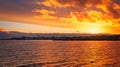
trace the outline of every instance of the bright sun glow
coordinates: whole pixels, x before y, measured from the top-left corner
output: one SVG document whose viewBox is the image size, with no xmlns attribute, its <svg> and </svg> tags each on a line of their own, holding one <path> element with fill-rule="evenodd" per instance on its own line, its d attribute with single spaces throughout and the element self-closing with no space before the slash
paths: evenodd
<svg viewBox="0 0 120 67">
<path fill-rule="evenodd" d="M 95 29 L 93 29 L 89 31 L 91 32 L 89 33 L 95 34 L 99 33 L 99 30 Z"/>
<path fill-rule="evenodd" d="M 85 23 L 87 24 L 80 24 L 82 25 L 77 28 L 79 32 L 80 30 L 82 34 L 83 33 L 94 34 L 101 34 L 106 32 L 107 31 L 108 31 L 106 27 L 107 26 L 105 26 L 101 24 L 89 23 Z"/>
</svg>

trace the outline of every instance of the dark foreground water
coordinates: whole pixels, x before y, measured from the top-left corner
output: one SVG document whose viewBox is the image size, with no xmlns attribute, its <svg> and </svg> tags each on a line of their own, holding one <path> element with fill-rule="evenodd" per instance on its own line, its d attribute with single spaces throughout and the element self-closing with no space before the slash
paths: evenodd
<svg viewBox="0 0 120 67">
<path fill-rule="evenodd" d="M 7 67 L 14 67 L 18 66 L 25 67 L 120 67 L 120 41 L 61 41 L 43 40 L 8 40 L 4 40 L 0 41 L 0 66 Z M 27 66 L 24 66 L 25 65 Z"/>
</svg>

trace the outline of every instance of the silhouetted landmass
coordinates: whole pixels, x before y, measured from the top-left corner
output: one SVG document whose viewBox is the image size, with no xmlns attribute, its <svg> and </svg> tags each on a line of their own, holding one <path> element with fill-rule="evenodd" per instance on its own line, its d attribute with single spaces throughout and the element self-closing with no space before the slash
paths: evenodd
<svg viewBox="0 0 120 67">
<path fill-rule="evenodd" d="M 93 36 L 89 35 L 91 36 L 85 36 L 73 37 L 61 37 L 55 38 L 52 40 L 120 40 L 120 35 L 101 35 Z"/>
<path fill-rule="evenodd" d="M 10 32 L 0 32 L 0 40 L 120 40 L 120 36 L 118 33 L 117 35 L 113 34 L 85 34 L 71 33 L 60 33 L 62 34 L 58 33 L 24 33 L 12 31 Z"/>
<path fill-rule="evenodd" d="M 74 37 L 76 36 L 69 36 L 71 37 L 67 36 L 65 36 L 59 37 L 61 36 L 58 37 L 54 36 L 46 37 L 42 36 L 34 37 L 29 37 L 25 36 L 19 37 L 14 37 L 7 40 L 120 40 L 120 35 L 88 35 L 86 36 L 80 36 Z M 62 34 L 61 33 L 61 35 L 62 35 Z"/>
</svg>

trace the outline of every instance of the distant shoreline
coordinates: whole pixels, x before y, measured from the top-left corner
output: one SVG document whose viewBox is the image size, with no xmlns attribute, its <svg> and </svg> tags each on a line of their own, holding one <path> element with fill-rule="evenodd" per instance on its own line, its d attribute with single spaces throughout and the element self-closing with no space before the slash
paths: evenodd
<svg viewBox="0 0 120 67">
<path fill-rule="evenodd" d="M 1 40 L 47 40 L 60 41 L 120 41 L 120 39 L 71 39 L 73 38 L 69 39 L 64 39 L 60 38 L 58 39 L 0 39 Z"/>
<path fill-rule="evenodd" d="M 25 36 L 25 35 L 17 37 L 19 36 L 17 36 L 8 38 L 0 39 L 1 40 L 56 40 L 69 41 L 78 41 L 76 40 L 83 41 L 120 41 L 120 35 L 102 35 L 104 34 L 100 35 L 85 35 L 77 34 L 79 35 L 73 34 L 38 34 L 40 35 L 32 36 Z"/>
<path fill-rule="evenodd" d="M 120 40 L 93 40 L 95 39 L 91 40 L 62 40 L 58 39 L 60 40 L 51 40 L 54 41 L 120 41 Z M 1 41 L 4 40 L 10 40 L 13 41 L 10 39 L 0 39 Z M 28 39 L 31 40 L 32 40 L 32 39 Z M 41 41 L 43 40 L 42 38 Z M 21 38 L 21 40 L 22 40 L 22 39 Z M 49 38 L 49 40 L 50 40 L 50 39 Z M 19 40 L 18 39 L 18 41 L 19 41 Z M 34 41 L 35 40 L 33 40 L 33 41 Z M 46 41 L 47 41 L 47 40 L 46 39 Z"/>
</svg>

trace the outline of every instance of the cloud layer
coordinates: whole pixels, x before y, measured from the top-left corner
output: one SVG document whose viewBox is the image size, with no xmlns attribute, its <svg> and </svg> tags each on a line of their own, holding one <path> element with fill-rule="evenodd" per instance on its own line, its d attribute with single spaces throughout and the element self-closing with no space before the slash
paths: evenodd
<svg viewBox="0 0 120 67">
<path fill-rule="evenodd" d="M 5 0 L 0 0 L 0 20 L 11 21 L 23 23 L 39 24 L 41 25 L 63 27 L 73 28 L 78 27 L 82 27 L 82 25 L 90 26 L 91 24 L 94 25 L 101 25 L 106 26 L 117 29 L 117 31 L 120 26 L 120 0 L 11 0 L 13 1 Z"/>
</svg>

